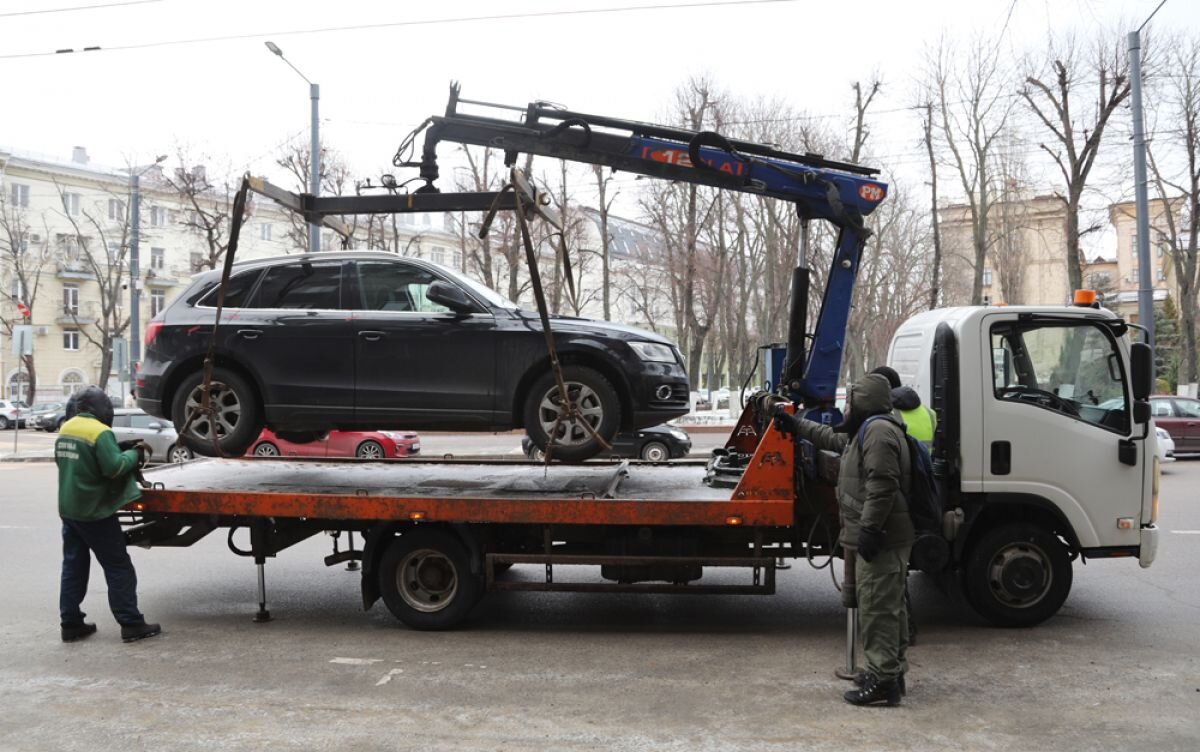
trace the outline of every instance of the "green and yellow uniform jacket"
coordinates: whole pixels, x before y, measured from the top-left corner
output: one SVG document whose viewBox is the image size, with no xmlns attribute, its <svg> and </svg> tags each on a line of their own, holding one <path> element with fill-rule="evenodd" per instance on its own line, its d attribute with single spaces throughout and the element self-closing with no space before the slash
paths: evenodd
<svg viewBox="0 0 1200 752">
<path fill-rule="evenodd" d="M 111 429 L 89 413 L 80 413 L 62 425 L 55 446 L 55 458 L 58 469 L 59 483 L 58 504 L 60 517 L 73 520 L 90 521 L 107 518 L 125 505 L 141 497 L 141 491 L 133 472 L 137 465 L 138 455 L 135 450 L 121 450 Z"/>
</svg>

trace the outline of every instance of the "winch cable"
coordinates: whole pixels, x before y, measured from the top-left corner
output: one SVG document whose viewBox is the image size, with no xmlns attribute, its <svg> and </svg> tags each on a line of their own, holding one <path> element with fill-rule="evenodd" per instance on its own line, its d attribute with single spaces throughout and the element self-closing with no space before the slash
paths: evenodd
<svg viewBox="0 0 1200 752">
<path fill-rule="evenodd" d="M 591 425 L 583 416 L 575 402 L 571 400 L 566 386 L 561 363 L 558 357 L 535 250 L 529 229 L 522 192 L 514 188 L 516 177 L 514 168 L 513 181 L 502 190 L 513 190 L 515 202 L 515 212 L 530 274 L 530 280 L 545 338 L 551 365 L 560 399 L 559 410 L 545 449 L 545 464 L 550 464 L 557 431 L 564 420 L 579 424 L 596 440 L 603 450 L 610 450 L 611 446 Z M 480 232 L 485 233 L 490 224 L 486 221 Z"/>
<path fill-rule="evenodd" d="M 192 409 L 179 431 L 180 436 L 185 435 L 197 417 L 202 415 L 207 417 L 209 429 L 208 433 L 217 457 L 227 457 L 220 445 L 216 426 L 215 411 L 211 404 L 211 389 L 213 373 L 215 366 L 215 351 L 219 326 L 224 307 L 226 291 L 239 242 L 240 234 L 250 183 L 248 175 L 243 177 L 241 186 L 235 195 L 230 220 L 230 236 L 223 263 L 222 275 L 217 290 L 217 302 L 213 328 L 210 334 L 208 346 L 203 364 L 203 376 L 201 384 L 201 400 L 199 405 Z"/>
</svg>

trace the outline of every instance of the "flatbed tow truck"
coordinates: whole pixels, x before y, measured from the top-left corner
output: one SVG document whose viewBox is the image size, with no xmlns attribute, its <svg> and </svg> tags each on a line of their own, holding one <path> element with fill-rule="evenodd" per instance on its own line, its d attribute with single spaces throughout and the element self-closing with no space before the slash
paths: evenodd
<svg viewBox="0 0 1200 752">
<path fill-rule="evenodd" d="M 381 598 L 396 618 L 416 629 L 448 629 L 460 624 L 486 591 L 512 590 L 724 594 L 769 594 L 775 591 L 776 562 L 785 557 L 836 557 L 836 459 L 774 431 L 770 418 L 779 404 L 831 422 L 854 277 L 868 236 L 863 219 L 885 198 L 887 189 L 872 170 L 718 136 L 566 111 L 536 103 L 520 109 L 521 121 L 458 113 L 465 101 L 454 87 L 444 116 L 429 119 L 420 161 L 408 162 L 415 132 L 397 154 L 397 167 L 419 167 L 425 187 L 402 194 L 389 179 L 387 194 L 346 197 L 300 196 L 247 177 L 238 200 L 253 189 L 314 220 L 336 226 L 335 215 L 448 210 L 514 210 L 522 223 L 545 202 L 515 168 L 511 185 L 499 193 L 441 193 L 436 190 L 438 143 L 444 140 L 502 149 L 510 166 L 519 153 L 570 159 L 656 177 L 745 192 L 793 202 L 803 220 L 828 220 L 840 231 L 815 331 L 807 335 L 808 271 L 803 247 L 794 276 L 788 346 L 774 361 L 773 388 L 749 403 L 725 447 L 708 463 L 593 462 L 575 465 L 503 461 L 403 460 L 383 463 L 262 458 L 211 458 L 148 470 L 144 496 L 121 513 L 129 544 L 150 547 L 187 547 L 218 529 L 227 530 L 229 548 L 258 564 L 258 620 L 268 620 L 264 567 L 266 559 L 315 534 L 334 533 L 334 550 L 324 563 L 361 562 L 361 590 L 365 609 Z M 1138 556 L 1148 566 L 1157 540 L 1149 484 L 1158 482 L 1143 428 L 1148 347 L 1124 342 L 1125 323 L 1104 311 L 1058 307 L 1047 315 L 1096 327 L 1112 336 L 1127 414 L 1121 459 L 1130 496 L 1115 501 L 1124 522 L 1118 539 L 1079 522 L 1079 509 L 1063 513 L 1013 494 L 989 496 L 971 477 L 974 460 L 963 455 L 970 431 L 958 417 L 974 393 L 956 363 L 982 357 L 939 327 L 924 340 L 925 391 L 941 418 L 934 454 L 947 505 L 946 530 L 919 559 L 934 573 L 959 573 L 973 604 L 996 624 L 1034 624 L 1057 611 L 1070 587 L 1070 561 L 1077 556 Z M 701 583 L 705 568 L 746 569 L 744 582 Z M 544 576 L 533 579 L 502 576 L 511 565 L 544 566 Z M 599 567 L 600 578 L 563 579 L 580 571 L 568 565 Z M 224 276 L 228 278 L 239 228 L 235 222 Z M 1041 525 L 1042 536 L 1030 543 L 1026 527 Z M 983 556 L 986 566 L 969 576 L 971 562 Z M 526 241 L 530 270 L 536 279 L 536 259 Z M 980 552 L 981 539 L 998 549 Z M 1000 532 L 1016 526 L 1011 541 Z"/>
</svg>

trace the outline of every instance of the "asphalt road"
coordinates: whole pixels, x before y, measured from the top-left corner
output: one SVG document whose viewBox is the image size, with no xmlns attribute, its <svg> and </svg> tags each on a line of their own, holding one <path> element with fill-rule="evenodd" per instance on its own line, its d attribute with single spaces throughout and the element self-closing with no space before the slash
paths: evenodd
<svg viewBox="0 0 1200 752">
<path fill-rule="evenodd" d="M 272 624 L 253 625 L 255 573 L 251 562 L 232 556 L 216 534 L 190 549 L 134 551 L 144 612 L 165 626 L 161 638 L 123 645 L 105 603 L 103 580 L 97 567 L 85 608 L 101 629 L 91 640 L 66 646 L 58 641 L 56 603 L 59 560 L 53 465 L 0 462 L 0 709 L 0 750 L 600 750 L 1157 750 L 1200 750 L 1200 656 L 1195 627 L 1200 613 L 1200 462 L 1177 462 L 1164 476 L 1161 526 L 1166 530 L 1158 563 L 1146 571 L 1130 560 L 1099 561 L 1076 567 L 1075 588 L 1060 615 L 1030 631 L 981 627 L 962 605 L 919 577 L 912 584 L 922 632 L 910 655 L 909 695 L 900 709 L 854 709 L 839 698 L 846 685 L 831 675 L 843 660 L 844 618 L 827 571 L 813 572 L 804 561 L 782 575 L 775 597 L 625 596 L 515 593 L 487 596 L 464 629 L 450 633 L 419 633 L 400 627 L 382 607 L 362 612 L 356 573 L 321 565 L 329 539 L 316 538 L 283 553 L 267 567 Z"/>
</svg>

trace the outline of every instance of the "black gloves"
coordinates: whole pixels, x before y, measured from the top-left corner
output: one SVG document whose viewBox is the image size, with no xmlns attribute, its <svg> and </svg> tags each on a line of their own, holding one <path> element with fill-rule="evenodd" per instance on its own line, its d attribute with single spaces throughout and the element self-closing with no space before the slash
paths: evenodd
<svg viewBox="0 0 1200 752">
<path fill-rule="evenodd" d="M 785 404 L 776 404 L 773 415 L 773 420 L 776 430 L 786 436 L 794 436 L 798 433 L 797 428 L 798 418 L 787 412 Z"/>
<path fill-rule="evenodd" d="M 129 440 L 127 441 L 119 442 L 119 448 L 124 451 L 132 449 L 138 453 L 137 468 L 145 468 L 152 454 L 151 446 L 142 440 Z"/>
<path fill-rule="evenodd" d="M 857 544 L 857 554 L 865 561 L 869 563 L 882 551 L 884 544 L 884 532 L 876 527 L 860 527 Z"/>
</svg>

